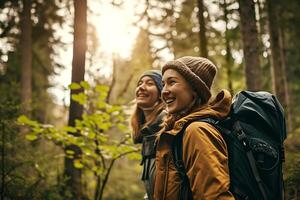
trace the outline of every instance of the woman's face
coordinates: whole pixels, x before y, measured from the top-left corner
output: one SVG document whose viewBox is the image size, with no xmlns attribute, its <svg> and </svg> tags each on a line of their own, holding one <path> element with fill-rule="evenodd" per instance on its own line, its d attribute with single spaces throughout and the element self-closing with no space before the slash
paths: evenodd
<svg viewBox="0 0 300 200">
<path fill-rule="evenodd" d="M 136 92 L 135 90 L 136 100 L 137 106 L 141 108 L 141 109 L 145 108 L 149 108 L 153 106 L 158 101 L 159 97 L 159 92 L 156 85 L 154 81 L 151 77 L 147 76 L 145 76 L 141 78 L 137 85 Z"/>
<path fill-rule="evenodd" d="M 181 74 L 176 71 L 172 69 L 169 69 L 164 72 L 163 77 L 163 81 L 162 98 L 167 107 L 168 113 L 173 114 L 178 113 L 186 109 L 193 102 L 195 94 L 191 87 L 188 83 L 182 76 Z"/>
</svg>

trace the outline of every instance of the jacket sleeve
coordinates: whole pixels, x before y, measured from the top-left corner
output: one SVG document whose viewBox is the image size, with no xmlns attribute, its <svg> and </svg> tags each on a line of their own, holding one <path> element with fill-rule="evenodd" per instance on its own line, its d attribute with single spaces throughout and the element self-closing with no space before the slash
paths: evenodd
<svg viewBox="0 0 300 200">
<path fill-rule="evenodd" d="M 220 200 L 235 199 L 229 190 L 230 183 L 229 176 L 227 150 L 226 144 L 219 132 L 210 124 L 203 122 L 194 122 L 187 127 L 183 139 L 183 159 L 189 180 L 194 199 L 216 199 Z"/>
</svg>

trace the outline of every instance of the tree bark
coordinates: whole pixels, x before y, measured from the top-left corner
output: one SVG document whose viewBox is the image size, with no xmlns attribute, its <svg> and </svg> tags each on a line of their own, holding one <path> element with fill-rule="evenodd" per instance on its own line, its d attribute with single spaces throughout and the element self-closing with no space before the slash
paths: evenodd
<svg viewBox="0 0 300 200">
<path fill-rule="evenodd" d="M 21 39 L 20 43 L 21 49 L 21 106 L 23 114 L 24 114 L 30 117 L 31 112 L 32 90 L 32 33 L 31 10 L 31 0 L 23 0 L 23 10 L 21 16 Z"/>
<path fill-rule="evenodd" d="M 74 3 L 75 18 L 74 19 L 74 39 L 73 50 L 72 73 L 72 82 L 79 83 L 84 80 L 85 68 L 85 60 L 87 44 L 86 45 L 87 37 L 87 0 L 81 0 L 79 1 L 75 0 Z M 74 199 L 82 199 L 83 195 L 82 190 L 82 182 L 81 178 L 82 170 L 74 167 L 72 159 L 65 157 L 65 175 L 67 178 L 67 187 L 70 189 Z M 68 126 L 75 126 L 75 119 L 81 119 L 83 112 L 83 106 L 72 100 L 71 95 L 79 93 L 84 91 L 82 90 L 71 90 L 70 102 L 69 117 Z M 74 145 L 69 146 L 65 149 L 74 151 L 74 159 L 80 158 L 81 154 L 80 148 Z"/>
<path fill-rule="evenodd" d="M 239 0 L 239 9 L 241 25 L 241 31 L 242 35 L 243 47 L 245 65 L 246 85 L 248 90 L 255 91 L 261 90 L 261 70 L 259 58 L 259 46 L 258 33 L 256 24 L 255 13 L 255 5 L 253 0 Z"/>
<path fill-rule="evenodd" d="M 268 0 L 267 1 L 268 17 L 271 48 L 271 63 L 272 85 L 273 91 L 285 108 L 287 123 L 288 130 L 292 130 L 292 120 L 290 106 L 290 95 L 289 90 L 286 73 L 286 69 L 284 49 L 284 42 L 283 33 L 280 26 L 279 21 L 278 10 L 278 6 L 279 1 L 277 0 L 272 1 Z"/>
<path fill-rule="evenodd" d="M 223 7 L 224 14 L 225 28 L 225 38 L 226 54 L 226 58 L 225 56 L 226 61 L 227 79 L 228 88 L 231 94 L 234 94 L 232 83 L 232 77 L 231 79 L 232 74 L 231 67 L 233 66 L 233 62 L 231 53 L 231 49 L 229 41 L 230 41 L 228 31 L 228 15 L 227 4 L 226 0 L 224 0 L 222 5 Z"/>
<path fill-rule="evenodd" d="M 206 29 L 204 15 L 203 16 L 204 11 L 204 7 L 203 0 L 197 0 L 198 12 L 199 29 L 199 33 L 200 51 L 200 56 L 207 58 L 208 58 L 207 42 L 206 35 Z"/>
</svg>

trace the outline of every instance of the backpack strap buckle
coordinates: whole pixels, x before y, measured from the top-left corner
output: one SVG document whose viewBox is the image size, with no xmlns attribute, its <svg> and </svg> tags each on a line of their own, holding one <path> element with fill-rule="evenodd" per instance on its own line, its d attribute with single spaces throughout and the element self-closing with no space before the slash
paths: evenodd
<svg viewBox="0 0 300 200">
<path fill-rule="evenodd" d="M 233 126 L 234 132 L 234 133 L 238 139 L 246 149 L 247 152 L 249 149 L 247 141 L 247 137 L 245 133 L 244 133 L 239 121 L 236 121 Z"/>
</svg>

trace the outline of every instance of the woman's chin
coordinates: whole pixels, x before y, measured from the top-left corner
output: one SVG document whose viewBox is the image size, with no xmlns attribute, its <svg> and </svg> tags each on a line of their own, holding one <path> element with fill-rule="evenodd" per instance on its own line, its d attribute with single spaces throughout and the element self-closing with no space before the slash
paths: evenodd
<svg viewBox="0 0 300 200">
<path fill-rule="evenodd" d="M 167 110 L 169 114 L 175 114 L 176 113 L 176 109 L 171 107 L 167 107 Z"/>
</svg>

